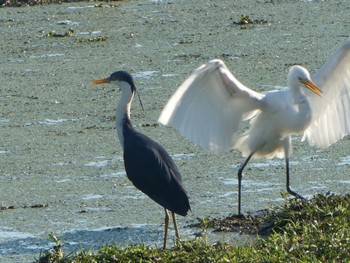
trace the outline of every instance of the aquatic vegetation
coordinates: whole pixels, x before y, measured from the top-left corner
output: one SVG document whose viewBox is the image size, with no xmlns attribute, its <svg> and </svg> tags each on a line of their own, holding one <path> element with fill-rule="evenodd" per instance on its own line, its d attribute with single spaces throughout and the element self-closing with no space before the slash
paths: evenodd
<svg viewBox="0 0 350 263">
<path fill-rule="evenodd" d="M 239 24 L 243 25 L 244 24 L 254 24 L 254 20 L 249 17 L 250 16 L 245 15 L 241 15 L 239 22 Z"/>
<path fill-rule="evenodd" d="M 348 251 L 350 251 L 350 194 L 343 196 L 328 193 L 324 195 L 319 194 L 310 200 L 296 199 L 287 200 L 283 206 L 274 210 L 263 211 L 261 216 L 236 217 L 232 216 L 221 221 L 237 220 L 241 223 L 245 221 L 247 225 L 251 224 L 264 225 L 268 221 L 268 231 L 263 231 L 263 235 L 258 235 L 256 242 L 249 245 L 239 245 L 216 242 L 208 245 L 207 237 L 210 228 L 216 225 L 218 221 L 213 223 L 208 217 L 200 220 L 204 235 L 196 237 L 192 240 L 180 242 L 173 249 L 165 250 L 144 245 L 132 245 L 125 247 L 119 247 L 115 244 L 103 247 L 96 251 L 91 249 L 78 251 L 69 255 L 64 255 L 62 251 L 62 242 L 53 235 L 49 237 L 57 244 L 51 250 L 44 253 L 37 262 L 66 263 L 70 262 L 81 263 L 104 262 L 199 262 L 310 262 L 349 262 L 350 258 Z M 259 221 L 253 218 L 259 217 Z"/>
<path fill-rule="evenodd" d="M 47 36 L 50 37 L 69 37 L 74 36 L 75 32 L 74 29 L 69 29 L 63 33 L 57 33 L 56 31 L 52 30 L 48 31 Z"/>
<path fill-rule="evenodd" d="M 94 5 L 94 7 L 99 8 L 109 8 L 118 7 L 118 5 L 114 4 L 108 4 L 98 3 Z M 117 1 L 122 1 L 120 0 L 114 0 Z"/>
<path fill-rule="evenodd" d="M 91 38 L 85 39 L 87 38 L 81 38 L 77 39 L 77 43 L 82 44 L 88 43 L 99 42 L 106 41 L 107 39 L 107 37 L 103 36 L 98 36 L 95 38 Z"/>
<path fill-rule="evenodd" d="M 241 29 L 247 29 L 250 25 L 250 27 L 254 25 L 263 24 L 269 23 L 264 19 L 252 19 L 250 16 L 246 15 L 241 15 L 239 20 L 238 21 L 234 21 L 233 24 L 242 26 L 241 27 Z"/>
<path fill-rule="evenodd" d="M 54 30 L 52 30 L 48 31 L 47 36 L 47 37 L 54 38 L 71 37 L 75 36 L 76 33 L 74 29 L 68 29 L 68 30 L 62 33 L 58 33 Z M 78 38 L 77 37 L 76 42 L 80 44 L 96 42 L 106 41 L 107 39 L 107 37 L 103 36 L 98 36 L 94 38 Z"/>
</svg>

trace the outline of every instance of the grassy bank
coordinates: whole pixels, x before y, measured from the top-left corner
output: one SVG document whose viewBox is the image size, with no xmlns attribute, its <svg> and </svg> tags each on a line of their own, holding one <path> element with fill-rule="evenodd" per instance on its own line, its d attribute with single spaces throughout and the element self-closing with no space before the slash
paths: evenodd
<svg viewBox="0 0 350 263">
<path fill-rule="evenodd" d="M 221 220 L 215 219 L 200 220 L 201 228 L 212 227 L 223 230 L 232 231 L 237 230 L 237 225 L 254 225 L 258 235 L 257 241 L 249 245 L 240 245 L 221 243 L 208 244 L 205 236 L 189 241 L 181 242 L 174 248 L 167 250 L 142 245 L 119 247 L 115 245 L 102 247 L 98 250 L 81 250 L 69 255 L 64 255 L 61 241 L 52 236 L 50 238 L 56 241 L 56 246 L 42 255 L 37 262 L 55 262 L 59 263 L 78 262 L 90 263 L 95 262 L 213 262 L 350 262 L 350 195 L 341 196 L 330 194 L 316 196 L 310 200 L 291 199 L 286 201 L 285 205 L 255 218 L 251 217 L 241 218 L 230 216 Z M 240 229 L 244 231 L 245 227 Z"/>
</svg>

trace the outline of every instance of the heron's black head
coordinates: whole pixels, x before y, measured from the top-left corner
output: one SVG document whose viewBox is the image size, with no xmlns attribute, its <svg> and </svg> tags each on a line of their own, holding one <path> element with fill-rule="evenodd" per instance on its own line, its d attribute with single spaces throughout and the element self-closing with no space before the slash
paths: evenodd
<svg viewBox="0 0 350 263">
<path fill-rule="evenodd" d="M 137 93 L 142 108 L 143 110 L 143 107 L 141 99 L 139 94 L 136 89 L 136 87 L 134 83 L 133 78 L 128 72 L 124 71 L 117 71 L 113 73 L 107 78 L 101 79 L 100 79 L 93 81 L 88 84 L 93 85 L 94 85 L 106 83 L 112 83 L 116 84 L 124 91 L 129 91 L 125 89 L 128 89 L 130 86 L 131 92 L 131 94 Z M 125 85 L 125 83 L 127 84 L 129 85 Z M 131 98 L 132 100 L 132 95 Z"/>
<path fill-rule="evenodd" d="M 132 90 L 132 92 L 135 92 L 136 90 L 135 84 L 134 83 L 133 78 L 128 72 L 124 71 L 120 70 L 122 71 L 117 71 L 111 74 L 108 78 L 108 80 L 111 82 L 115 82 L 117 81 L 121 82 L 125 82 L 129 84 Z"/>
</svg>

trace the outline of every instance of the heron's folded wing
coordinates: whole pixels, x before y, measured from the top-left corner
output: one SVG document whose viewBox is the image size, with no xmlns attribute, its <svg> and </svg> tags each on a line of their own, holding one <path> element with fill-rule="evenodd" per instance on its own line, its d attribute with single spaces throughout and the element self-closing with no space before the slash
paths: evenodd
<svg viewBox="0 0 350 263">
<path fill-rule="evenodd" d="M 304 133 L 303 139 L 307 138 L 310 144 L 319 147 L 326 147 L 334 143 L 350 133 L 350 41 L 345 41 L 327 61 L 320 70 L 318 70 L 312 78 L 313 80 L 323 92 L 322 97 L 311 95 L 307 95 L 312 109 L 312 123 Z"/>
<path fill-rule="evenodd" d="M 212 60 L 195 70 L 189 77 L 177 90 L 168 102 L 161 114 L 158 121 L 163 124 L 172 126 L 178 130 L 181 134 L 197 144 L 216 153 L 221 153 L 230 149 L 234 141 L 236 133 L 242 120 L 248 119 L 255 115 L 257 111 L 261 108 L 261 99 L 264 95 L 256 92 L 246 87 L 237 80 L 231 73 L 222 60 Z"/>
</svg>

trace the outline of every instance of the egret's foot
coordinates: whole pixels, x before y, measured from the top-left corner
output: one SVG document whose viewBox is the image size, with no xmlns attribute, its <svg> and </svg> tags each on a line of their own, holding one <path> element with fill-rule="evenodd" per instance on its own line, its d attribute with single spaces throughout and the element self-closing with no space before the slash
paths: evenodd
<svg viewBox="0 0 350 263">
<path fill-rule="evenodd" d="M 301 199 L 305 199 L 305 198 L 294 191 L 289 188 L 287 188 L 288 193 L 296 197 L 297 198 Z"/>
<path fill-rule="evenodd" d="M 247 218 L 243 215 L 245 214 L 240 213 L 238 214 L 237 214 L 236 218 L 240 219 L 244 219 Z"/>
</svg>

